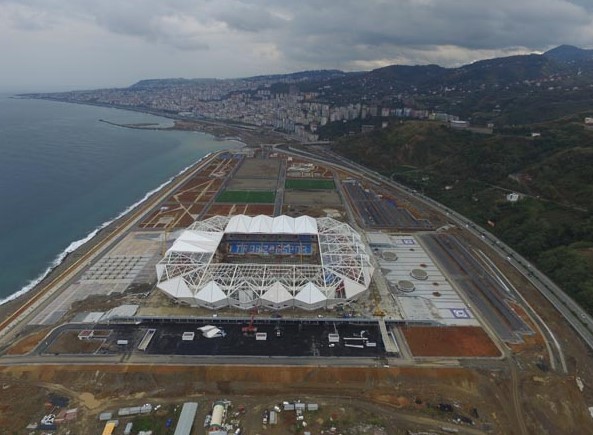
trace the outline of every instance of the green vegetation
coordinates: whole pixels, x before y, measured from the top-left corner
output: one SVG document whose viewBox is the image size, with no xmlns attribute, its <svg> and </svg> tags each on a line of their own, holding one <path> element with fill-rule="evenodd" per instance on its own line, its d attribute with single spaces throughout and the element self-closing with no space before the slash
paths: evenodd
<svg viewBox="0 0 593 435">
<path fill-rule="evenodd" d="M 587 130 L 573 119 L 564 119 L 555 122 L 518 128 L 508 128 L 500 135 L 484 136 L 464 131 L 453 131 L 437 123 L 425 122 L 408 122 L 368 134 L 344 138 L 336 142 L 334 149 L 354 160 L 380 171 L 396 180 L 415 188 L 458 211 L 491 231 L 535 264 L 587 310 L 593 314 L 593 170 L 593 131 Z M 506 202 L 505 195 L 511 191 L 523 193 L 523 199 L 516 203 Z M 530 131 L 540 132 L 542 137 L 530 138 Z"/>
<path fill-rule="evenodd" d="M 131 420 L 133 423 L 133 433 L 137 433 L 140 431 L 145 431 L 152 430 L 154 435 L 160 435 L 173 434 L 178 419 L 181 411 L 181 405 L 167 405 L 160 411 L 149 414 L 136 416 Z M 126 425 L 127 421 L 125 420 L 120 421 L 120 427 Z"/>
<path fill-rule="evenodd" d="M 216 202 L 221 203 L 233 203 L 237 204 L 254 203 L 275 203 L 275 192 L 265 191 L 225 191 L 217 197 Z"/>
<path fill-rule="evenodd" d="M 335 184 L 333 180 L 329 179 L 287 179 L 285 183 L 285 189 L 304 190 L 331 190 L 335 189 Z"/>
</svg>

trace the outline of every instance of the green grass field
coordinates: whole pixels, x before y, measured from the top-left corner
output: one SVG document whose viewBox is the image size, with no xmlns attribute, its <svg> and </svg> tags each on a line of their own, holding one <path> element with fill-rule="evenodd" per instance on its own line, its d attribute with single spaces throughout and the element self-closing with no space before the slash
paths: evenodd
<svg viewBox="0 0 593 435">
<path fill-rule="evenodd" d="M 269 191 L 225 191 L 217 197 L 216 202 L 219 203 L 232 203 L 236 204 L 257 203 L 264 203 L 266 204 L 275 202 L 275 192 Z"/>
<path fill-rule="evenodd" d="M 285 189 L 302 190 L 331 190 L 335 189 L 335 184 L 333 180 L 329 179 L 287 179 L 285 183 Z"/>
</svg>

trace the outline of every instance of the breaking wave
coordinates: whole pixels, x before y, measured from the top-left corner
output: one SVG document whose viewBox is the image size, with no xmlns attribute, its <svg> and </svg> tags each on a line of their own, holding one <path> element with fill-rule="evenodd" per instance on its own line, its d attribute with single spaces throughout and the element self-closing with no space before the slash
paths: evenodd
<svg viewBox="0 0 593 435">
<path fill-rule="evenodd" d="M 175 179 L 203 160 L 209 157 L 213 153 L 208 153 L 192 164 L 188 166 L 156 188 L 146 193 L 144 197 L 135 203 L 131 205 L 112 219 L 104 222 L 83 238 L 73 242 L 56 257 L 42 274 L 28 283 L 18 291 L 0 301 L 0 305 L 4 304 L 17 298 L 25 294 L 31 290 L 44 279 L 57 267 L 62 263 L 66 256 L 74 251 L 92 239 L 103 229 L 130 212 L 146 201 L 149 197 L 163 189 Z"/>
</svg>

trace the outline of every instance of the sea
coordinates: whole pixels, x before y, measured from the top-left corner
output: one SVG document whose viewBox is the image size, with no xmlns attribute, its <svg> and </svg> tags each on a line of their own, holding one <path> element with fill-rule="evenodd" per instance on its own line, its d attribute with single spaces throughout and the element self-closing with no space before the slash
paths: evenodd
<svg viewBox="0 0 593 435">
<path fill-rule="evenodd" d="M 218 140 L 207 134 L 196 132 L 144 130 L 114 126 L 99 120 L 122 124 L 152 123 L 164 127 L 173 125 L 173 120 L 142 113 L 110 108 L 41 100 L 13 98 L 9 95 L 0 95 L 0 305 L 28 291 L 70 252 L 92 237 L 101 228 L 142 201 L 152 192 L 162 187 L 176 175 L 209 153 L 223 149 L 236 148 L 242 144 L 235 141 Z"/>
</svg>

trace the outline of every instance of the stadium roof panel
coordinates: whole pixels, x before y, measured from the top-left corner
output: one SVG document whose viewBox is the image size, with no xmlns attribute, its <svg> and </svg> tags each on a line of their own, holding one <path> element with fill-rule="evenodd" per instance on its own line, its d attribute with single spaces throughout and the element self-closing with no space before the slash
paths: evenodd
<svg viewBox="0 0 593 435">
<path fill-rule="evenodd" d="M 260 297 L 263 299 L 277 304 L 285 302 L 291 300 L 293 296 L 291 294 L 284 285 L 277 281 Z"/>
<path fill-rule="evenodd" d="M 295 232 L 301 234 L 318 234 L 317 222 L 314 218 L 307 216 L 301 216 L 294 219 L 295 225 Z"/>
<path fill-rule="evenodd" d="M 232 216 L 224 232 L 231 233 L 250 233 L 249 229 L 251 222 L 251 217 L 243 215 Z"/>
<path fill-rule="evenodd" d="M 255 217 L 251 217 L 243 215 L 232 216 L 224 230 L 225 233 L 263 234 L 318 234 L 318 230 L 316 220 L 308 216 L 303 216 L 296 218 L 289 217 L 284 215 L 272 218 L 272 217 L 261 215 Z"/>
<path fill-rule="evenodd" d="M 273 219 L 272 224 L 272 233 L 277 234 L 296 234 L 295 227 L 295 223 L 293 218 L 286 216 L 279 216 Z"/>
<path fill-rule="evenodd" d="M 210 281 L 196 294 L 196 298 L 208 303 L 213 303 L 218 302 L 227 298 L 227 296 L 215 281 Z"/>
<path fill-rule="evenodd" d="M 322 293 L 320 289 L 313 284 L 314 283 L 308 282 L 303 288 L 295 297 L 296 300 L 312 305 L 327 300 L 327 297 Z"/>
<path fill-rule="evenodd" d="M 193 293 L 185 281 L 181 276 L 178 276 L 163 282 L 161 288 L 173 296 L 177 298 L 182 298 L 193 297 Z"/>
<path fill-rule="evenodd" d="M 198 252 L 215 252 L 222 238 L 222 234 L 213 232 L 196 231 L 186 230 L 178 237 L 169 251 L 184 252 L 189 252 L 193 253 Z"/>
</svg>

